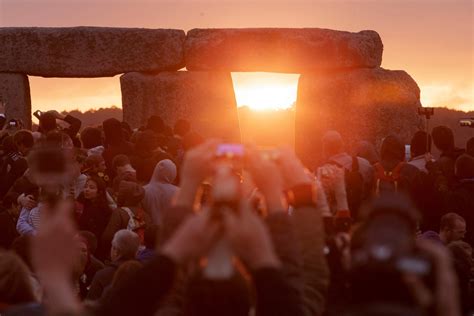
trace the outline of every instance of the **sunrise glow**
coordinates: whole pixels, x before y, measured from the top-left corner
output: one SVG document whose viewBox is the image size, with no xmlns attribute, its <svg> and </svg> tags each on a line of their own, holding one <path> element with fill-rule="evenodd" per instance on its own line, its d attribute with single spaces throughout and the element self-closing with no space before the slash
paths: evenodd
<svg viewBox="0 0 474 316">
<path fill-rule="evenodd" d="M 260 73 L 232 73 L 232 78 L 234 86 L 234 90 L 238 107 L 247 106 L 251 109 L 256 111 L 273 110 L 286 109 L 291 107 L 296 100 L 298 80 L 299 74 Z"/>
</svg>

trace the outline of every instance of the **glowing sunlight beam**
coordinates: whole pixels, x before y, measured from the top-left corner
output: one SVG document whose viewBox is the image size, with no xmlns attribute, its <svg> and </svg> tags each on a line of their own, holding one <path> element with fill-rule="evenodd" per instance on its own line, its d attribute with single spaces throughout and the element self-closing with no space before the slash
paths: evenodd
<svg viewBox="0 0 474 316">
<path fill-rule="evenodd" d="M 251 109 L 259 111 L 270 110 L 275 110 L 291 108 L 296 99 L 299 74 L 260 73 L 232 73 L 232 77 L 237 105 L 238 107 L 247 106 Z"/>
</svg>

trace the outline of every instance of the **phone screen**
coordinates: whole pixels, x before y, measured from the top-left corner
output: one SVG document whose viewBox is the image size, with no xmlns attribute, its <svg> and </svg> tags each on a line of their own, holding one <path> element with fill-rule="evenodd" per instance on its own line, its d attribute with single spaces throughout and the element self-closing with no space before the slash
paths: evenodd
<svg viewBox="0 0 474 316">
<path fill-rule="evenodd" d="M 245 150 L 244 145 L 240 144 L 220 144 L 217 148 L 216 152 L 216 156 L 221 157 L 231 158 L 236 157 L 243 157 L 245 152 Z"/>
</svg>

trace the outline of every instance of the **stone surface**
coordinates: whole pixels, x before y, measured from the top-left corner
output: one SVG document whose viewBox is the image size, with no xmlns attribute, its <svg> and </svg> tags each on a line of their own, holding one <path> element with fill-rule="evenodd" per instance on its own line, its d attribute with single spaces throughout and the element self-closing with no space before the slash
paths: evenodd
<svg viewBox="0 0 474 316">
<path fill-rule="evenodd" d="M 159 115 L 165 122 L 171 126 L 179 119 L 187 119 L 191 122 L 193 130 L 206 137 L 217 137 L 229 142 L 240 142 L 240 134 L 236 102 L 230 73 L 212 72 L 196 72 L 180 71 L 178 72 L 165 72 L 155 75 L 150 75 L 139 73 L 127 73 L 120 77 L 122 96 L 123 119 L 134 127 L 144 124 L 149 117 L 154 114 Z"/>
<path fill-rule="evenodd" d="M 31 105 L 30 90 L 28 78 L 26 75 L 5 73 L 0 73 L 0 99 L 6 104 L 5 113 L 7 120 L 12 119 L 20 119 L 26 128 L 31 128 Z"/>
<path fill-rule="evenodd" d="M 133 71 L 152 72 L 167 70 L 176 70 L 184 67 L 184 54 L 183 49 L 185 34 L 183 30 L 159 29 L 120 28 L 84 27 L 60 28 L 45 28 L 22 27 L 18 28 L 0 28 L 0 72 L 12 72 L 47 77 L 105 77 Z"/>
<path fill-rule="evenodd" d="M 417 109 L 421 106 L 420 99 L 420 91 L 415 81 L 405 71 L 391 71 L 380 68 L 331 73 L 307 74 L 301 76 L 299 81 L 296 111 L 295 145 L 298 154 L 309 167 L 314 167 L 321 157 L 321 137 L 328 130 L 334 129 L 342 134 L 349 149 L 353 147 L 358 140 L 367 140 L 380 146 L 382 138 L 390 134 L 397 134 L 406 144 L 416 130 L 422 127 L 423 120 L 417 115 Z"/>
<path fill-rule="evenodd" d="M 236 72 L 256 72 L 260 71 L 294 73 L 304 73 L 322 69 L 356 68 L 365 67 L 377 67 L 381 65 L 383 46 L 380 36 L 374 31 L 363 31 L 356 33 L 315 28 L 297 29 L 260 28 L 256 29 L 193 29 L 187 33 L 185 48 L 186 66 L 188 70 L 218 70 Z"/>
</svg>

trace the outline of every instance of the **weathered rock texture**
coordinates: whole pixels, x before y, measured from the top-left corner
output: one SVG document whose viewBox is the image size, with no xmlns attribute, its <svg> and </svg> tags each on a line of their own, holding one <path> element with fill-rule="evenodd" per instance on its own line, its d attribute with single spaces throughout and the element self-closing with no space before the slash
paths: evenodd
<svg viewBox="0 0 474 316">
<path fill-rule="evenodd" d="M 0 73 L 0 98 L 6 105 L 5 112 L 7 120 L 12 119 L 21 119 L 26 128 L 31 128 L 31 104 L 30 91 L 28 77 L 25 75 L 20 74 Z"/>
<path fill-rule="evenodd" d="M 217 137 L 227 141 L 240 141 L 240 134 L 237 109 L 231 76 L 227 73 L 213 72 L 194 72 L 180 71 L 178 72 L 165 72 L 155 75 L 150 75 L 139 73 L 129 73 L 121 76 L 122 104 L 124 120 L 134 127 L 144 124 L 150 115 L 157 114 L 166 122 L 171 125 L 179 119 L 186 119 L 191 122 L 193 130 L 206 137 Z"/>
<path fill-rule="evenodd" d="M 301 76 L 299 81 L 296 111 L 295 146 L 298 154 L 309 167 L 314 167 L 320 158 L 322 150 L 320 141 L 325 132 L 332 129 L 339 131 L 343 135 L 349 150 L 359 140 L 369 140 L 379 145 L 383 137 L 392 134 L 399 136 L 406 144 L 415 131 L 421 127 L 422 121 L 416 112 L 420 105 L 420 91 L 415 81 L 405 71 L 391 71 L 378 68 L 376 69 L 362 69 L 345 72 L 312 74 L 306 74 Z"/>
<path fill-rule="evenodd" d="M 185 34 L 183 30 L 123 28 L 82 27 L 64 28 L 43 28 L 23 27 L 21 28 L 0 28 L 0 72 L 12 72 L 47 77 L 105 77 L 132 71 L 153 72 L 168 70 L 177 70 L 184 67 L 184 56 L 183 49 Z"/>
<path fill-rule="evenodd" d="M 356 33 L 315 28 L 297 29 L 261 28 L 257 29 L 193 29 L 187 33 L 185 52 L 186 66 L 188 70 L 218 70 L 236 72 L 255 72 L 262 71 L 292 73 L 304 73 L 322 69 L 333 69 L 363 67 L 377 67 L 381 65 L 383 46 L 380 36 L 374 31 L 363 31 Z"/>
</svg>

